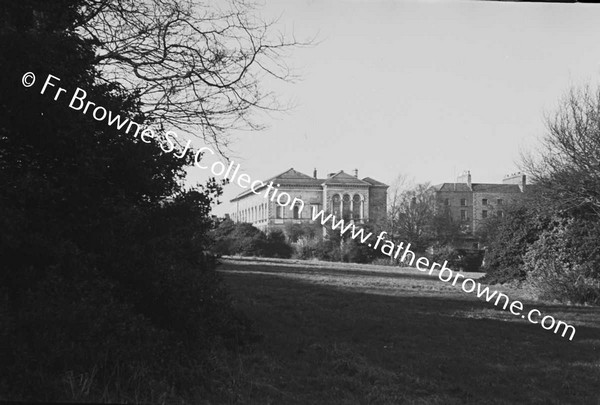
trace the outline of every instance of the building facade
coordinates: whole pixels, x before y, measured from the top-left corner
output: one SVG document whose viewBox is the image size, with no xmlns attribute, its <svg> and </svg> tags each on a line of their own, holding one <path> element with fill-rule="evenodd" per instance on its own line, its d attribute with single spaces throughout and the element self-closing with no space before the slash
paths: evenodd
<svg viewBox="0 0 600 405">
<path fill-rule="evenodd" d="M 273 194 L 260 193 L 266 186 L 243 192 L 231 200 L 234 207 L 230 215 L 231 219 L 237 222 L 248 222 L 260 229 L 266 231 L 276 228 L 283 228 L 286 223 L 295 223 L 312 222 L 312 209 L 328 211 L 339 217 L 344 216 L 358 223 L 370 220 L 377 220 L 385 217 L 387 202 L 387 185 L 371 178 L 367 177 L 360 179 L 357 170 L 351 175 L 342 171 L 331 173 L 325 178 L 318 178 L 316 168 L 312 177 L 292 168 L 263 182 L 265 184 L 272 184 L 277 188 L 277 192 L 284 192 L 290 195 L 293 200 L 303 202 L 285 206 L 279 205 L 276 198 L 271 198 Z"/>
<path fill-rule="evenodd" d="M 461 224 L 461 228 L 465 236 L 462 248 L 479 249 L 478 243 L 473 234 L 485 219 L 494 216 L 503 217 L 508 206 L 524 198 L 526 190 L 526 175 L 519 172 L 506 176 L 501 183 L 472 183 L 470 172 L 466 172 L 458 178 L 456 183 L 444 183 L 440 185 L 434 186 L 437 209 L 448 214 L 453 222 Z"/>
</svg>

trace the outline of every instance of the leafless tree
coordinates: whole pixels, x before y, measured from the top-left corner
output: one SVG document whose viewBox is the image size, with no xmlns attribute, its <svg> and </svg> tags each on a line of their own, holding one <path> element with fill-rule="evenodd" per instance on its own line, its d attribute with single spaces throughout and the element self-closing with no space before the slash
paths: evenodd
<svg viewBox="0 0 600 405">
<path fill-rule="evenodd" d="M 200 0 L 84 0 L 81 23 L 78 28 L 83 35 L 97 43 L 97 62 L 107 80 L 119 82 L 140 94 L 143 111 L 159 126 L 195 133 L 220 150 L 228 144 L 227 131 L 234 129 L 257 129 L 263 126 L 256 116 L 257 111 L 279 110 L 285 108 L 273 93 L 264 89 L 264 81 L 270 78 L 289 81 L 295 78 L 285 62 L 290 51 L 297 46 L 309 44 L 313 41 L 299 42 L 292 36 L 274 32 L 275 22 L 266 22 L 259 17 L 255 5 L 245 0 L 204 1 Z"/>
<path fill-rule="evenodd" d="M 600 87 L 593 89 L 588 86 L 580 89 L 572 89 L 561 101 L 555 114 L 546 119 L 548 132 L 542 140 L 542 146 L 537 154 L 528 153 L 523 156 L 523 168 L 545 192 L 541 194 L 553 205 L 566 210 L 587 210 L 600 217 Z"/>
<path fill-rule="evenodd" d="M 401 207 L 402 194 L 408 190 L 412 185 L 412 180 L 409 180 L 408 176 L 403 174 L 399 174 L 394 180 L 390 186 L 388 193 L 388 207 L 387 211 L 388 215 L 388 220 L 393 221 L 399 211 L 400 211 Z M 387 224 L 389 228 L 394 226 L 393 222 Z"/>
<path fill-rule="evenodd" d="M 401 215 L 401 228 L 408 241 L 414 241 L 413 244 L 419 244 L 422 249 L 426 243 L 431 226 L 432 220 L 435 214 L 435 198 L 434 193 L 429 183 L 422 183 L 409 190 L 402 194 L 401 205 L 403 207 Z"/>
<path fill-rule="evenodd" d="M 435 215 L 435 204 L 434 193 L 429 184 L 425 183 L 413 185 L 406 177 L 401 175 L 393 183 L 389 193 L 388 212 L 386 224 L 386 229 L 392 242 L 397 243 L 401 241 L 406 241 L 419 248 L 424 249 L 431 230 L 432 221 Z"/>
<path fill-rule="evenodd" d="M 385 229 L 389 235 L 389 239 L 397 245 L 401 240 L 401 225 L 400 221 L 403 208 L 403 194 L 412 186 L 412 182 L 405 174 L 399 174 L 391 185 L 388 192 L 388 204 L 385 224 Z"/>
</svg>

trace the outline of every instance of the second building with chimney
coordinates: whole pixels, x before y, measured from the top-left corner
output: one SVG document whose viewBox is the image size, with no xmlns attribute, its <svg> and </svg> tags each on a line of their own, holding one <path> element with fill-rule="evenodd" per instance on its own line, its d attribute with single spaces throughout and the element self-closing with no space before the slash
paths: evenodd
<svg viewBox="0 0 600 405">
<path fill-rule="evenodd" d="M 522 199 L 525 195 L 526 187 L 526 175 L 519 172 L 505 176 L 502 183 L 472 183 L 470 172 L 466 172 L 459 177 L 455 183 L 445 183 L 434 186 L 437 210 L 447 213 L 453 222 L 461 224 L 465 235 L 472 235 L 484 220 L 493 216 L 503 217 L 508 206 Z M 464 240 L 470 244 L 469 248 L 478 249 L 478 241 L 474 238 Z"/>
</svg>

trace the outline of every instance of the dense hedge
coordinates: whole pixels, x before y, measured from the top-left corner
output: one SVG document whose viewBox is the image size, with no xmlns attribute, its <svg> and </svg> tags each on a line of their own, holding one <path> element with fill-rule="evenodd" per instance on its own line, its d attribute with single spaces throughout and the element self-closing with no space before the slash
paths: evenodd
<svg viewBox="0 0 600 405">
<path fill-rule="evenodd" d="M 497 219 L 488 224 L 489 232 L 485 236 L 488 242 L 484 268 L 488 274 L 481 280 L 488 283 L 502 283 L 514 281 L 527 284 L 538 298 L 578 303 L 600 304 L 600 224 L 596 217 L 587 213 L 558 210 L 551 205 L 542 206 L 531 201 L 510 211 L 505 219 Z"/>
<path fill-rule="evenodd" d="M 216 228 L 211 233 L 212 241 L 212 248 L 215 253 L 219 255 L 236 255 L 249 256 L 270 257 L 289 258 L 292 254 L 292 248 L 287 242 L 284 233 L 280 230 L 273 230 L 267 235 L 249 223 L 235 223 L 229 219 L 225 219 L 218 224 Z"/>
<path fill-rule="evenodd" d="M 433 254 L 429 255 L 430 259 L 433 261 L 441 264 L 447 261 L 450 268 L 454 270 L 473 272 L 480 271 L 483 260 L 483 252 L 472 252 L 461 249 L 458 249 L 449 245 L 435 245 L 433 248 Z"/>
<path fill-rule="evenodd" d="M 324 227 L 327 234 L 323 235 L 323 227 L 317 224 L 286 224 L 283 231 L 278 229 L 273 230 L 266 234 L 248 223 L 235 223 L 228 219 L 220 221 L 211 233 L 213 241 L 212 248 L 215 253 L 221 255 L 235 255 L 265 257 L 295 258 L 308 260 L 312 259 L 361 263 L 369 263 L 379 257 L 386 257 L 379 252 L 351 238 L 347 235 L 341 236 L 339 231 Z M 372 231 L 372 225 L 365 225 L 366 232 Z"/>
<path fill-rule="evenodd" d="M 539 238 L 530 246 L 525 255 L 523 268 L 527 275 L 528 282 L 535 288 L 540 298 L 553 299 L 565 302 L 600 304 L 600 223 L 571 218 L 557 218 L 552 228 L 541 233 Z"/>
<path fill-rule="evenodd" d="M 524 265 L 524 256 L 529 248 L 539 237 L 540 232 L 548 227 L 549 220 L 545 213 L 527 204 L 523 204 L 507 209 L 505 217 L 497 217 L 489 219 L 478 232 L 486 249 L 483 269 L 487 274 L 484 280 L 491 283 L 502 283 L 514 280 L 519 281 L 526 280 L 527 274 Z"/>
</svg>

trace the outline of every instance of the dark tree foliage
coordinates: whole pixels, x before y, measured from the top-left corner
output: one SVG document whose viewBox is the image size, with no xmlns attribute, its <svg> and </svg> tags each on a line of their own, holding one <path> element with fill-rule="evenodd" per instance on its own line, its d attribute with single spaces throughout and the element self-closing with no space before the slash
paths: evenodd
<svg viewBox="0 0 600 405">
<path fill-rule="evenodd" d="M 317 242 L 313 252 L 313 257 L 320 260 L 362 263 L 369 263 L 378 258 L 387 258 L 388 256 L 383 255 L 379 249 L 376 250 L 366 244 L 359 241 L 360 237 L 353 239 L 350 231 L 341 234 L 340 227 L 332 229 L 333 220 L 325 225 L 325 235 L 321 238 L 316 238 Z M 362 224 L 355 224 L 356 230 L 363 228 L 364 235 L 371 233 L 376 234 L 380 231 L 376 224 L 369 222 Z M 344 225 L 351 221 L 349 217 L 344 217 Z"/>
<path fill-rule="evenodd" d="M 216 228 L 210 233 L 213 240 L 212 247 L 213 251 L 219 255 L 237 255 L 246 256 L 291 258 L 292 250 L 291 246 L 287 243 L 285 235 L 281 230 L 272 230 L 267 235 L 251 224 L 247 223 L 236 223 L 228 219 L 220 222 Z"/>
<path fill-rule="evenodd" d="M 264 252 L 265 256 L 269 257 L 290 258 L 292 254 L 293 249 L 287 242 L 286 237 L 283 231 L 276 228 L 267 234 L 266 242 L 264 248 Z"/>
<path fill-rule="evenodd" d="M 229 219 L 220 222 L 211 234 L 214 242 L 212 246 L 215 253 L 222 255 L 234 255 L 268 257 L 290 258 L 294 253 L 294 257 L 301 259 L 316 259 L 330 261 L 339 261 L 361 263 L 368 263 L 377 258 L 386 257 L 379 251 L 351 238 L 350 231 L 341 236 L 339 229 L 331 229 L 330 222 L 325 228 L 326 234 L 323 238 L 323 227 L 318 224 L 286 224 L 285 232 L 279 229 L 271 230 L 267 235 L 248 223 L 235 223 Z M 364 228 L 365 235 L 371 232 L 375 233 L 375 224 L 367 223 L 360 226 Z"/>
<path fill-rule="evenodd" d="M 524 256 L 530 246 L 538 239 L 541 232 L 549 226 L 550 221 L 549 214 L 541 206 L 537 206 L 535 202 L 531 200 L 508 209 L 504 217 L 493 217 L 484 222 L 478 231 L 478 235 L 485 250 L 485 255 L 483 269 L 487 274 L 484 281 L 491 283 L 502 283 L 514 280 L 522 281 L 526 279 L 527 274 L 523 267 Z"/>
<path fill-rule="evenodd" d="M 232 255 L 255 256 L 262 256 L 264 244 L 267 236 L 257 228 L 248 223 L 236 223 L 230 220 L 225 220 L 220 223 L 216 229 L 212 232 L 213 246 L 213 251 L 219 255 Z"/>
<path fill-rule="evenodd" d="M 137 96 L 118 85 L 98 81 L 93 43 L 78 36 L 72 28 L 78 24 L 81 0 L 26 0 L 0 3 L 0 243 L 0 348 L 0 397 L 4 399 L 136 401 L 151 402 L 180 400 L 190 386 L 201 389 L 205 379 L 204 355 L 221 338 L 236 338 L 241 324 L 235 319 L 206 250 L 210 205 L 221 189 L 214 181 L 190 191 L 181 191 L 181 182 L 188 159 L 163 153 L 158 144 L 143 142 L 69 108 L 64 100 L 53 101 L 54 92 L 40 95 L 41 84 L 49 73 L 61 79 L 60 85 L 72 92 L 77 86 L 86 90 L 90 99 L 112 111 L 144 123 Z M 28 71 L 35 72 L 39 81 L 31 88 L 22 87 L 21 76 Z"/>
<path fill-rule="evenodd" d="M 231 247 L 231 240 L 229 236 L 233 234 L 236 229 L 236 223 L 228 218 L 223 220 L 217 220 L 214 225 L 214 229 L 210 231 L 210 235 L 212 242 L 211 247 L 213 252 L 218 255 L 230 255 L 234 254 Z"/>
<path fill-rule="evenodd" d="M 524 259 L 524 268 L 528 275 L 528 281 L 535 289 L 539 297 L 573 302 L 600 304 L 600 245 L 598 241 L 600 226 L 600 87 L 587 86 L 579 89 L 574 88 L 560 102 L 557 111 L 547 119 L 547 132 L 542 140 L 542 145 L 537 154 L 523 157 L 523 165 L 533 176 L 546 212 L 551 219 L 550 225 L 539 234 L 539 238 L 530 246 Z"/>
<path fill-rule="evenodd" d="M 284 225 L 284 231 L 290 243 L 296 243 L 300 238 L 304 237 L 309 239 L 313 239 L 322 236 L 322 229 L 320 225 L 316 223 L 304 223 L 288 223 Z"/>
<path fill-rule="evenodd" d="M 430 240 L 433 244 L 437 244 L 443 246 L 452 246 L 456 244 L 464 234 L 461 228 L 461 223 L 453 221 L 448 211 L 435 212 L 437 213 L 431 218 L 430 229 Z"/>
<path fill-rule="evenodd" d="M 230 237 L 231 243 L 231 249 L 233 253 L 245 256 L 263 256 L 264 252 L 263 250 L 266 238 L 266 235 L 257 228 L 248 223 L 241 223 L 236 225 L 234 232 Z"/>
<path fill-rule="evenodd" d="M 599 243 L 600 235 L 600 224 L 595 221 L 554 216 L 548 229 L 542 232 L 539 237 L 528 250 L 524 257 L 524 269 L 527 273 L 528 282 L 535 288 L 537 295 L 541 298 L 556 299 L 563 302 L 600 305 L 600 247 Z"/>
<path fill-rule="evenodd" d="M 585 87 L 581 89 L 572 89 L 561 101 L 556 112 L 547 119 L 547 131 L 536 154 L 523 156 L 523 168 L 530 174 L 534 184 L 526 187 L 526 203 L 506 214 L 505 219 L 490 220 L 481 235 L 487 243 L 486 256 L 487 282 L 503 282 L 513 280 L 526 281 L 538 297 L 574 302 L 596 304 L 600 302 L 600 276 L 597 270 L 600 266 L 600 245 L 598 241 L 600 225 L 600 129 L 600 88 Z"/>
<path fill-rule="evenodd" d="M 361 243 L 358 237 L 356 240 L 346 235 L 345 243 L 343 247 L 343 251 L 342 260 L 355 263 L 371 263 L 376 259 L 389 258 L 378 249 L 374 249 L 366 243 Z M 359 226 L 364 229 L 364 234 L 372 233 L 373 235 L 377 235 L 382 229 L 376 224 L 372 222 L 368 222 Z"/>
</svg>

